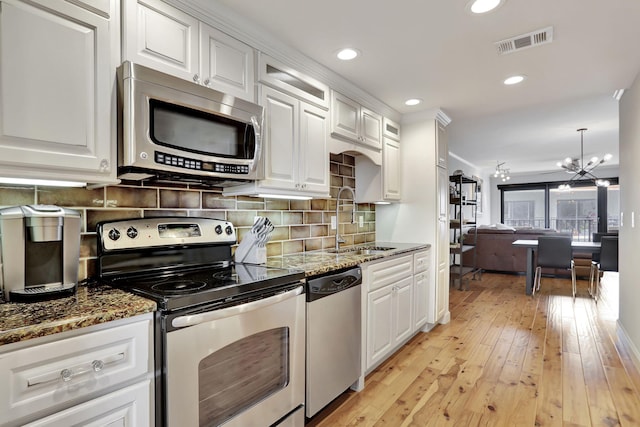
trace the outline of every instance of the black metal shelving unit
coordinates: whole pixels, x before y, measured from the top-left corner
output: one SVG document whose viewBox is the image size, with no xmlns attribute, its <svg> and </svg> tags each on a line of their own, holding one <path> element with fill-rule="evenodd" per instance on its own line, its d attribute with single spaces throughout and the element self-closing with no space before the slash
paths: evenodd
<svg viewBox="0 0 640 427">
<path fill-rule="evenodd" d="M 463 244 L 464 231 L 476 227 L 477 215 L 478 181 L 463 174 L 450 176 L 449 181 L 454 185 L 450 187 L 449 201 L 451 217 L 449 222 L 451 231 L 450 255 L 451 259 L 450 268 L 450 282 L 452 286 L 458 283 L 458 289 L 463 289 L 463 285 L 465 276 L 471 275 L 473 279 L 479 277 L 481 270 L 476 267 L 476 259 L 475 246 L 477 234 L 473 233 L 474 238 L 472 243 Z M 462 261 L 463 253 L 473 251 L 472 262 L 472 266 L 465 266 Z M 468 214 L 469 210 L 472 214 L 465 216 L 465 210 Z M 469 289 L 469 284 L 467 280 L 467 289 Z"/>
</svg>

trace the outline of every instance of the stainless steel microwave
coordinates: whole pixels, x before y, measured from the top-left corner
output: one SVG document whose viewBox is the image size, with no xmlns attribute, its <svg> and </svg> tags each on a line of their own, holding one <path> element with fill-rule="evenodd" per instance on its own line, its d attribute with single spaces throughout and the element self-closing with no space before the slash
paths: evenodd
<svg viewBox="0 0 640 427">
<path fill-rule="evenodd" d="M 263 169 L 260 165 L 262 148 L 261 129 L 263 121 L 263 108 L 258 105 L 220 92 L 213 89 L 172 76 L 126 61 L 118 69 L 118 178 L 125 180 L 173 181 L 190 182 L 220 186 L 230 186 L 262 178 Z"/>
</svg>

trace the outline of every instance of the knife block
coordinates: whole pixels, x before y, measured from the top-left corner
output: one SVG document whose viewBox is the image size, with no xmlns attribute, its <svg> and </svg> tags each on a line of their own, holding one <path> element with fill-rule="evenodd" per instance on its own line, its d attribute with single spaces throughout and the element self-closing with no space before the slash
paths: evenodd
<svg viewBox="0 0 640 427">
<path fill-rule="evenodd" d="M 261 264 L 266 264 L 266 246 L 260 247 L 257 245 L 256 234 L 252 233 L 245 234 L 245 236 L 235 250 L 234 259 L 236 263 Z"/>
</svg>

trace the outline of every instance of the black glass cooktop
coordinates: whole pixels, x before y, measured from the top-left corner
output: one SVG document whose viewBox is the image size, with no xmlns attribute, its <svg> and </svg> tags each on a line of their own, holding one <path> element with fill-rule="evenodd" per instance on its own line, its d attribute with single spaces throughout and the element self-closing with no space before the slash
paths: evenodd
<svg viewBox="0 0 640 427">
<path fill-rule="evenodd" d="M 172 310 L 186 308 L 202 304 L 223 304 L 238 298 L 267 291 L 273 288 L 299 281 L 304 278 L 304 272 L 300 270 L 291 270 L 248 264 L 231 264 L 224 267 L 165 272 L 161 274 L 149 274 L 142 276 L 113 278 L 106 281 L 111 285 L 145 297 L 154 300 L 162 310 Z"/>
</svg>

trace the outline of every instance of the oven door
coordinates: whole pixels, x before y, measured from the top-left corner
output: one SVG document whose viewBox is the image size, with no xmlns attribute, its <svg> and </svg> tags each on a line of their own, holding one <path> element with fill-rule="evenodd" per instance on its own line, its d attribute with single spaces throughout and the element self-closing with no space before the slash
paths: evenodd
<svg viewBox="0 0 640 427">
<path fill-rule="evenodd" d="M 199 426 L 269 426 L 301 407 L 304 401 L 305 345 L 305 300 L 302 286 L 285 293 L 240 305 L 199 314 L 176 317 L 171 321 L 171 326 L 181 328 L 167 333 L 166 342 L 166 425 L 170 427 Z"/>
</svg>

